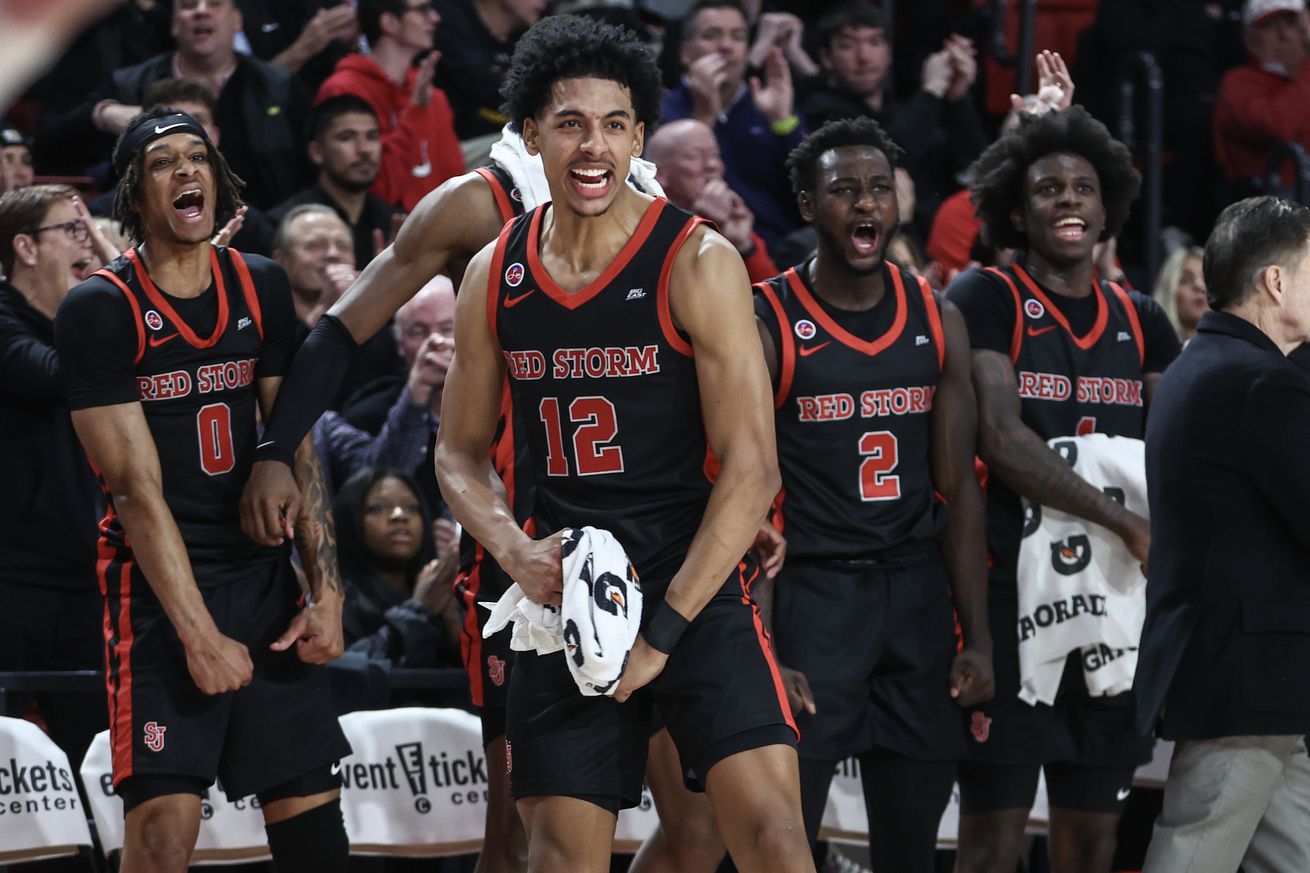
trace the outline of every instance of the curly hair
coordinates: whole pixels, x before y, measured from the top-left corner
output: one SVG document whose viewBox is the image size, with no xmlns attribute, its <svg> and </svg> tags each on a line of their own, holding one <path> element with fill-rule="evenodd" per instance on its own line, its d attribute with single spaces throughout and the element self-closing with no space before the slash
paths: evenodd
<svg viewBox="0 0 1310 873">
<path fill-rule="evenodd" d="M 144 228 L 139 213 L 140 195 L 144 177 L 144 150 L 132 157 L 117 185 L 112 213 L 113 219 L 119 222 L 125 236 L 137 243 L 144 240 Z M 239 191 L 246 183 L 233 172 L 219 150 L 211 143 L 207 143 L 209 160 L 214 170 L 215 195 L 214 214 L 214 230 L 223 227 L 243 204 Z M 164 105 L 154 105 L 133 117 L 119 141 L 140 122 L 175 114 L 180 111 Z"/>
<path fill-rule="evenodd" d="M 1052 153 L 1068 153 L 1081 156 L 1093 166 L 1099 179 L 1106 220 L 1100 239 L 1108 239 L 1121 231 L 1140 189 L 1141 175 L 1134 169 L 1128 148 L 1113 138 L 1106 127 L 1079 105 L 1038 116 L 1021 114 L 1019 126 L 998 139 L 979 156 L 972 167 L 974 181 L 970 192 L 988 244 L 1001 248 L 1021 248 L 1027 245 L 1027 235 L 1014 227 L 1010 215 L 1024 204 L 1026 173 L 1034 162 Z"/>
<path fill-rule="evenodd" d="M 520 133 L 522 119 L 536 116 L 549 104 L 554 83 L 563 79 L 593 77 L 617 82 L 629 90 L 637 120 L 651 130 L 658 120 L 663 91 L 660 74 L 654 54 L 632 31 L 577 15 L 556 15 L 542 19 L 520 38 L 515 48 L 510 68 L 501 86 L 502 112 L 510 118 L 511 129 Z"/>
<path fill-rule="evenodd" d="M 822 155 L 832 149 L 848 146 L 871 146 L 880 150 L 886 156 L 891 168 L 895 169 L 903 151 L 874 119 L 864 117 L 830 121 L 806 137 L 790 154 L 786 162 L 793 190 L 796 194 L 812 190 L 816 182 L 817 164 Z"/>
</svg>

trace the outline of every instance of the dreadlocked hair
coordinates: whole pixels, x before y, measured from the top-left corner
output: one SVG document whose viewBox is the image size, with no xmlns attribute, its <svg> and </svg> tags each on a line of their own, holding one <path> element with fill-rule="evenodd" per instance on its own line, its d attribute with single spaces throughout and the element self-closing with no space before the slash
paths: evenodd
<svg viewBox="0 0 1310 873">
<path fill-rule="evenodd" d="M 111 218 L 119 222 L 124 235 L 136 244 L 144 240 L 144 228 L 139 214 L 141 189 L 144 178 L 144 149 L 131 159 L 117 185 Z M 220 151 L 206 139 L 208 159 L 213 169 L 215 187 L 214 222 L 215 232 L 229 222 L 244 203 L 239 193 L 246 183 L 232 170 Z M 150 120 L 181 112 L 174 108 L 162 105 L 153 105 L 132 119 L 126 129 L 132 129 L 140 120 Z"/>
</svg>

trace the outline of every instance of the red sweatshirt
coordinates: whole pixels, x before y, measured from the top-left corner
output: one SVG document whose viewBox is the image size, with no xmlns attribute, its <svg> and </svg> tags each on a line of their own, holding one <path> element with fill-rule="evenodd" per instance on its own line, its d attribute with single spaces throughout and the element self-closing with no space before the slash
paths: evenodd
<svg viewBox="0 0 1310 873">
<path fill-rule="evenodd" d="M 352 94 L 367 100 L 373 107 L 379 122 L 383 145 L 380 172 L 371 189 L 374 195 L 410 212 L 423 196 L 449 178 L 463 174 L 466 170 L 460 143 L 454 131 L 452 112 L 445 94 L 435 87 L 426 106 L 413 106 L 409 100 L 416 71 L 410 68 L 403 85 L 392 82 L 371 57 L 355 54 L 343 58 L 318 90 L 316 103 L 341 94 Z"/>
<path fill-rule="evenodd" d="M 1221 82 L 1213 120 L 1215 157 L 1230 179 L 1261 176 L 1266 172 L 1271 149 L 1279 141 L 1294 141 L 1310 151 L 1310 61 L 1304 62 L 1292 78 L 1265 70 L 1254 60 L 1246 65 L 1230 70 Z"/>
</svg>

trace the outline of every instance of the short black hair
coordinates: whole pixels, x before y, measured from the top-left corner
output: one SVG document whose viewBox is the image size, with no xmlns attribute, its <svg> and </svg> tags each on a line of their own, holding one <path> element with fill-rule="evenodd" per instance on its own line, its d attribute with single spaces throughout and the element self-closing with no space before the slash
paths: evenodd
<svg viewBox="0 0 1310 873">
<path fill-rule="evenodd" d="M 131 157 L 118 183 L 111 216 L 120 223 L 123 233 L 135 243 L 144 240 L 144 227 L 139 214 L 140 197 L 144 174 L 143 165 L 144 149 Z M 240 191 L 246 183 L 233 172 L 221 153 L 207 138 L 209 160 L 213 168 L 215 189 L 214 228 L 215 232 L 226 224 L 243 204 Z M 132 118 L 119 138 L 118 143 L 139 125 L 162 117 L 177 114 L 177 110 L 166 106 L 154 105 Z"/>
<path fill-rule="evenodd" d="M 681 19 L 679 31 L 682 41 L 686 41 L 691 35 L 697 18 L 700 12 L 709 9 L 727 9 L 739 12 L 748 26 L 750 25 L 750 18 L 743 3 L 738 0 L 697 0 L 688 10 Z"/>
<path fill-rule="evenodd" d="M 1022 113 L 1018 127 L 1003 135 L 978 157 L 972 167 L 974 179 L 970 194 L 989 244 L 1001 248 L 1024 248 L 1027 243 L 1027 235 L 1014 227 L 1010 215 L 1024 203 L 1026 174 L 1031 164 L 1052 153 L 1068 153 L 1081 156 L 1093 166 L 1100 182 L 1102 203 L 1106 213 L 1106 224 L 1100 239 L 1107 239 L 1119 233 L 1140 190 L 1141 176 L 1132 165 L 1131 155 L 1127 147 L 1113 138 L 1106 127 L 1079 105 L 1038 116 Z"/>
<path fill-rule="evenodd" d="M 357 0 L 356 10 L 361 32 L 369 42 L 370 46 L 375 46 L 381 34 L 380 25 L 380 18 L 385 13 L 389 13 L 399 18 L 405 13 L 407 6 L 405 0 Z"/>
<path fill-rule="evenodd" d="M 832 149 L 847 146 L 872 146 L 883 152 L 894 171 L 903 151 L 873 118 L 860 117 L 830 121 L 809 135 L 790 153 L 786 163 L 794 193 L 812 190 L 816 182 L 817 164 L 822 155 Z"/>
<path fill-rule="evenodd" d="M 308 137 L 310 141 L 320 141 L 334 121 L 342 115 L 354 113 L 366 114 L 376 119 L 376 112 L 370 102 L 355 94 L 340 94 L 325 99 L 315 105 L 311 110 L 308 126 Z"/>
<path fill-rule="evenodd" d="M 213 92 L 205 85 L 198 80 L 183 78 L 167 78 L 154 81 L 142 90 L 142 105 L 149 106 L 157 104 L 161 105 L 172 106 L 179 102 L 200 104 L 206 107 L 212 115 L 215 111 L 216 102 Z"/>
<path fill-rule="evenodd" d="M 1224 309 L 1240 303 L 1256 291 L 1256 273 L 1269 265 L 1293 268 L 1305 254 L 1310 238 L 1310 207 L 1268 195 L 1244 199 L 1225 208 L 1218 217 L 1205 246 L 1203 268 L 1208 301 L 1213 309 Z"/>
<path fill-rule="evenodd" d="M 537 116 L 549 103 L 554 83 L 563 79 L 593 77 L 617 82 L 629 90 L 637 120 L 651 131 L 658 120 L 663 90 L 659 71 L 653 52 L 632 31 L 576 15 L 556 15 L 542 19 L 522 36 L 516 45 L 510 67 L 501 86 L 502 113 L 509 117 L 512 131 L 521 132 L 522 119 Z"/>
<path fill-rule="evenodd" d="M 395 478 L 404 484 L 414 495 L 419 505 L 422 519 L 420 550 L 405 568 L 408 586 L 412 589 L 423 566 L 436 556 L 431 513 L 421 490 L 412 475 L 402 471 L 378 467 L 364 467 L 351 476 L 341 487 L 333 503 L 333 515 L 336 525 L 338 559 L 343 577 L 348 583 L 358 585 L 367 580 L 375 580 L 377 573 L 377 563 L 366 547 L 363 525 L 366 508 L 364 504 L 368 494 L 377 483 L 388 478 Z"/>
<path fill-rule="evenodd" d="M 853 27 L 865 27 L 886 30 L 886 23 L 881 10 L 867 2 L 847 2 L 830 11 L 820 18 L 815 28 L 815 44 L 824 49 L 830 49 L 832 39 L 843 29 Z"/>
</svg>

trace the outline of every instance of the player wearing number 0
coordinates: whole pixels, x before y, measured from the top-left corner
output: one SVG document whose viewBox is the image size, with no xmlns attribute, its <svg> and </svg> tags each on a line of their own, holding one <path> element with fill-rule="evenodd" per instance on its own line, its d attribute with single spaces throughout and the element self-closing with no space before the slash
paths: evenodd
<svg viewBox="0 0 1310 873">
<path fill-rule="evenodd" d="M 332 528 L 320 470 L 308 441 L 296 456 L 296 473 L 304 488 L 305 517 L 292 519 L 313 595 L 305 606 L 284 544 L 262 546 L 243 534 L 237 508 L 256 445 L 256 409 L 268 412 L 294 350 L 295 316 L 288 280 L 276 263 L 209 244 L 215 225 L 226 222 L 240 205 L 239 184 L 199 124 L 188 115 L 156 107 L 133 120 L 115 147 L 114 164 L 121 178 L 114 210 L 138 245 L 72 290 L 56 315 L 56 339 L 74 426 L 106 490 L 111 506 L 101 526 L 99 577 L 105 600 L 106 659 L 114 785 L 125 806 L 123 871 L 185 871 L 199 830 L 202 794 L 218 777 L 230 798 L 258 795 L 278 871 L 345 871 L 348 848 L 339 802 L 340 779 L 334 764 L 350 750 L 335 718 L 323 663 L 342 652 L 341 599 Z"/>
<path fill-rule="evenodd" d="M 590 524 L 613 530 L 642 576 L 644 626 L 614 697 L 583 697 L 567 671 L 563 654 L 521 653 L 511 680 L 507 731 L 512 789 L 528 833 L 530 871 L 607 872 L 617 811 L 638 802 L 652 707 L 657 706 L 686 768 L 708 793 L 720 831 L 740 870 L 812 871 L 801 829 L 793 726 L 747 587 L 757 570 L 745 556 L 778 483 L 766 372 L 761 364 L 744 265 L 730 244 L 698 220 L 623 184 L 659 104 L 659 75 L 650 52 L 629 32 L 568 15 L 542 20 L 519 41 L 506 84 L 507 103 L 529 151 L 541 155 L 553 202 L 514 221 L 470 263 L 457 303 L 456 354 L 446 385 L 436 464 L 442 489 L 456 515 L 533 600 L 560 602 L 560 527 Z M 530 539 L 516 524 L 487 455 L 506 378 L 531 445 L 539 540 Z M 710 445 L 723 466 L 712 486 L 704 466 Z"/>
<path fill-rule="evenodd" d="M 988 581 L 997 691 L 994 701 L 969 713 L 968 759 L 960 765 L 961 807 L 959 869 L 963 873 L 1013 871 L 1022 845 L 1024 827 L 1036 788 L 1039 768 L 1044 766 L 1050 804 L 1052 868 L 1059 873 L 1105 873 L 1111 867 L 1116 827 L 1135 767 L 1150 755 L 1149 741 L 1136 737 L 1130 694 L 1090 699 L 1077 652 L 1070 655 L 1054 707 L 1019 701 L 1016 565 L 1024 512 L 1020 498 L 1074 514 L 1116 532 L 1130 551 L 1145 564 L 1150 536 L 1147 522 L 1077 476 L 1045 442 L 1052 437 L 1096 432 L 1142 439 L 1147 405 L 1161 373 L 1177 354 L 1180 344 L 1158 303 L 1097 277 L 1093 263 L 1095 245 L 1120 231 L 1141 183 L 1127 149 L 1078 106 L 1038 117 L 1024 116 L 1019 127 L 993 144 L 974 164 L 973 198 L 991 245 L 1022 250 L 1013 267 L 969 270 L 954 281 L 947 295 L 964 313 L 973 349 L 972 373 L 979 406 L 979 455 L 987 467 L 987 539 L 993 563 Z"/>
<path fill-rule="evenodd" d="M 982 495 L 973 472 L 975 418 L 967 331 L 958 309 L 939 300 L 924 280 L 902 271 L 884 257 L 899 220 L 893 167 L 901 151 L 872 119 L 831 122 L 806 138 L 788 159 L 802 217 L 817 226 L 817 256 L 758 287 L 755 310 L 775 393 L 777 441 L 784 488 L 774 517 L 788 539 L 788 561 L 775 583 L 772 617 L 779 662 L 804 676 L 788 675 L 789 687 L 811 689 L 812 698 L 797 694 L 802 796 L 808 837 L 815 840 L 837 762 L 850 755 L 860 756 L 873 870 L 932 873 L 938 824 L 954 783 L 956 761 L 963 751 L 958 709 L 992 697 L 991 640 L 987 625 Z M 953 603 L 965 644 L 957 653 Z"/>
</svg>

